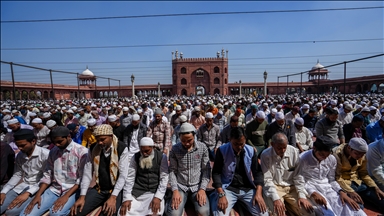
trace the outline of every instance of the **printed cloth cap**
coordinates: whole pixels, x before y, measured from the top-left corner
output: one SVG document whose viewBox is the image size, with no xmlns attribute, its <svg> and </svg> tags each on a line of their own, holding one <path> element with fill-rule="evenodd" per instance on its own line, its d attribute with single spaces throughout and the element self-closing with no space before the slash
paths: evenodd
<svg viewBox="0 0 384 216">
<path fill-rule="evenodd" d="M 256 113 L 256 117 L 260 119 L 265 119 L 266 116 L 264 112 L 263 111 L 259 111 Z"/>
<path fill-rule="evenodd" d="M 114 122 L 118 119 L 116 115 L 111 115 L 109 116 L 108 117 L 108 121 L 110 122 Z"/>
<path fill-rule="evenodd" d="M 87 120 L 87 124 L 88 126 L 92 126 L 96 125 L 97 121 L 95 120 L 97 119 L 91 118 Z"/>
<path fill-rule="evenodd" d="M 67 137 L 70 133 L 69 129 L 67 127 L 61 126 L 59 126 L 55 128 L 50 132 L 52 138 L 53 137 Z"/>
<path fill-rule="evenodd" d="M 108 124 L 102 124 L 97 127 L 96 128 L 93 133 L 94 136 L 97 137 L 95 136 L 109 135 L 113 135 L 113 130 L 112 126 L 111 126 Z"/>
<path fill-rule="evenodd" d="M 295 124 L 302 126 L 304 125 L 304 121 L 303 118 L 300 117 L 295 119 Z"/>
<path fill-rule="evenodd" d="M 56 125 L 56 121 L 52 120 L 48 120 L 46 123 L 46 126 L 49 128 L 51 128 Z"/>
<path fill-rule="evenodd" d="M 207 112 L 205 116 L 205 118 L 212 119 L 213 118 L 213 114 L 211 112 Z"/>
<path fill-rule="evenodd" d="M 195 131 L 195 127 L 191 124 L 189 123 L 185 123 L 181 125 L 180 129 L 180 133 L 184 133 L 193 132 Z"/>
<path fill-rule="evenodd" d="M 7 120 L 7 124 L 9 125 L 19 123 L 18 119 L 14 118 L 14 119 Z"/>
<path fill-rule="evenodd" d="M 180 115 L 179 118 L 180 122 L 183 123 L 187 121 L 188 120 L 186 116 L 184 115 Z"/>
<path fill-rule="evenodd" d="M 366 153 L 368 150 L 368 145 L 364 139 L 360 138 L 353 138 L 349 141 L 348 145 L 353 149 L 357 151 Z"/>
<path fill-rule="evenodd" d="M 153 141 L 152 138 L 147 137 L 143 137 L 140 141 L 140 146 L 155 146 Z"/>
<path fill-rule="evenodd" d="M 32 123 L 36 123 L 41 124 L 42 123 L 42 119 L 38 118 L 36 118 L 32 120 Z"/>
<path fill-rule="evenodd" d="M 14 138 L 15 141 L 22 140 L 26 140 L 31 139 L 35 137 L 33 130 L 27 129 L 19 129 L 18 131 L 13 134 Z"/>
<path fill-rule="evenodd" d="M 283 120 L 284 118 L 284 114 L 280 112 L 277 112 L 275 115 L 275 119 L 278 120 Z"/>
<path fill-rule="evenodd" d="M 137 114 L 135 114 L 132 116 L 132 120 L 135 121 L 139 121 L 140 120 L 140 116 Z"/>
</svg>

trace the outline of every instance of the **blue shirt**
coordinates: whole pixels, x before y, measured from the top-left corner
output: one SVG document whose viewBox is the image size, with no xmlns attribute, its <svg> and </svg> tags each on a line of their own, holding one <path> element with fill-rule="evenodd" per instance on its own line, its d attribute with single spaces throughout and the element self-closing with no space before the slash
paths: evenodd
<svg viewBox="0 0 384 216">
<path fill-rule="evenodd" d="M 19 116 L 15 116 L 13 117 L 19 121 L 19 123 L 23 124 L 27 124 L 23 118 Z"/>
<path fill-rule="evenodd" d="M 383 132 L 383 128 L 381 128 L 380 123 L 379 125 L 380 119 L 379 121 L 372 123 L 370 123 L 366 128 L 366 132 L 367 138 L 368 138 L 370 143 L 378 140 L 383 138 L 382 136 Z"/>
<path fill-rule="evenodd" d="M 76 135 L 71 137 L 73 141 L 81 145 L 82 143 L 83 134 L 86 129 L 86 127 L 80 125 L 78 131 Z"/>
</svg>

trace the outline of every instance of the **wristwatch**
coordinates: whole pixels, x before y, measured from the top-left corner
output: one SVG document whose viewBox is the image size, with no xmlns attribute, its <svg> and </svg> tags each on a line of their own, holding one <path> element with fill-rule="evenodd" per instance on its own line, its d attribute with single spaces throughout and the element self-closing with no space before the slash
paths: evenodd
<svg viewBox="0 0 384 216">
<path fill-rule="evenodd" d="M 219 193 L 219 198 L 221 198 L 227 195 L 223 192 L 221 193 Z"/>
</svg>

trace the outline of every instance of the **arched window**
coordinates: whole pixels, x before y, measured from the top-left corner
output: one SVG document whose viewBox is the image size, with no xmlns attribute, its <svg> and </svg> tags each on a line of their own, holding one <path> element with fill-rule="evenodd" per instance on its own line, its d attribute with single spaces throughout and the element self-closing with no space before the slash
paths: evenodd
<svg viewBox="0 0 384 216">
<path fill-rule="evenodd" d="M 187 80 L 184 78 L 181 79 L 181 84 L 184 85 L 188 84 L 187 83 Z"/>
<path fill-rule="evenodd" d="M 181 69 L 181 74 L 186 74 L 186 69 L 187 68 L 183 67 Z"/>
<path fill-rule="evenodd" d="M 214 80 L 214 84 L 220 84 L 220 82 L 219 78 L 215 78 Z"/>
<path fill-rule="evenodd" d="M 219 67 L 216 66 L 214 69 L 214 73 L 220 73 L 220 71 Z"/>
</svg>

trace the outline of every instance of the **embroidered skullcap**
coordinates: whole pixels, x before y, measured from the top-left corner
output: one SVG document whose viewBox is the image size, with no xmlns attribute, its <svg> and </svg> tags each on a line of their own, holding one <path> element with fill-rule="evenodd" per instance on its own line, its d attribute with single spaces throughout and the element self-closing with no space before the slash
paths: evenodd
<svg viewBox="0 0 384 216">
<path fill-rule="evenodd" d="M 97 119 L 91 118 L 87 120 L 87 124 L 88 126 L 92 126 L 96 125 L 97 121 L 95 120 Z"/>
<path fill-rule="evenodd" d="M 30 113 L 29 114 L 30 117 L 35 117 L 37 114 L 33 112 L 32 112 Z"/>
<path fill-rule="evenodd" d="M 265 119 L 266 116 L 264 112 L 263 111 L 259 111 L 256 113 L 256 117 L 260 119 Z"/>
<path fill-rule="evenodd" d="M 78 125 L 74 123 L 70 123 L 72 124 L 68 124 L 67 127 L 70 131 L 71 131 L 75 130 Z"/>
<path fill-rule="evenodd" d="M 18 119 L 14 118 L 14 119 L 7 120 L 8 125 L 19 123 Z"/>
<path fill-rule="evenodd" d="M 43 118 L 47 118 L 51 117 L 51 114 L 49 112 L 45 112 L 44 114 L 43 112 Z"/>
<path fill-rule="evenodd" d="M 108 124 L 102 124 L 97 127 L 96 128 L 93 133 L 94 136 L 97 137 L 95 136 L 109 135 L 113 135 L 113 130 L 112 126 L 111 126 Z"/>
<path fill-rule="evenodd" d="M 360 111 L 363 112 L 369 112 L 371 110 L 367 107 L 365 107 Z"/>
<path fill-rule="evenodd" d="M 72 111 L 71 109 L 66 112 L 69 113 L 74 114 L 73 109 Z"/>
<path fill-rule="evenodd" d="M 22 140 L 26 140 L 35 138 L 35 136 L 33 130 L 27 129 L 21 129 L 19 130 L 13 134 L 14 138 L 15 141 Z"/>
<path fill-rule="evenodd" d="M 56 125 L 56 121 L 52 120 L 48 120 L 46 123 L 46 126 L 49 128 L 51 128 Z"/>
<path fill-rule="evenodd" d="M 140 116 L 137 114 L 135 114 L 132 116 L 132 120 L 135 121 L 139 121 L 140 120 Z"/>
<path fill-rule="evenodd" d="M 140 146 L 155 146 L 153 140 L 151 138 L 147 137 L 143 137 L 140 141 Z"/>
<path fill-rule="evenodd" d="M 276 108 L 272 108 L 271 111 L 272 114 L 276 114 L 277 113 L 277 109 Z"/>
<path fill-rule="evenodd" d="M 184 115 L 180 115 L 179 117 L 180 123 L 183 123 L 187 121 L 188 120 L 186 116 Z"/>
<path fill-rule="evenodd" d="M 50 135 L 51 133 L 51 137 L 67 137 L 70 133 L 69 129 L 63 126 L 59 126 L 57 127 L 52 130 L 51 129 Z"/>
<path fill-rule="evenodd" d="M 181 110 L 181 106 L 179 105 L 176 106 L 176 111 L 177 111 Z"/>
<path fill-rule="evenodd" d="M 377 108 L 373 106 L 370 106 L 369 109 L 370 111 L 377 110 Z"/>
<path fill-rule="evenodd" d="M 36 123 L 41 124 L 42 123 L 42 119 L 38 118 L 36 118 L 32 120 L 32 123 Z"/>
<path fill-rule="evenodd" d="M 212 119 L 213 118 L 213 114 L 211 112 L 207 112 L 205 116 L 205 118 Z"/>
<path fill-rule="evenodd" d="M 278 120 L 283 120 L 284 118 L 284 114 L 280 112 L 277 112 L 275 115 L 275 119 Z"/>
<path fill-rule="evenodd" d="M 348 145 L 353 149 L 360 152 L 364 152 L 364 153 L 368 151 L 368 146 L 365 140 L 361 138 L 357 138 L 355 137 L 350 140 Z"/>
<path fill-rule="evenodd" d="M 309 109 L 311 107 L 307 104 L 304 104 L 302 107 L 302 109 Z"/>
<path fill-rule="evenodd" d="M 198 112 L 198 111 L 202 111 L 201 110 L 200 106 L 196 106 L 195 105 L 194 110 Z"/>
<path fill-rule="evenodd" d="M 163 113 L 161 109 L 160 108 L 156 108 L 155 111 L 154 115 L 163 115 Z"/>
<path fill-rule="evenodd" d="M 351 110 L 349 111 L 353 110 L 353 108 L 351 104 L 346 104 L 348 105 L 345 105 L 344 109 L 347 110 Z"/>
<path fill-rule="evenodd" d="M 111 122 L 115 122 L 117 120 L 117 116 L 115 115 L 112 115 L 108 116 L 108 121 Z"/>
<path fill-rule="evenodd" d="M 300 117 L 295 119 L 295 124 L 302 126 L 304 125 L 304 121 L 303 118 Z"/>
<path fill-rule="evenodd" d="M 129 110 L 129 108 L 127 107 L 123 107 L 123 111 L 125 112 Z"/>
<path fill-rule="evenodd" d="M 181 125 L 180 129 L 180 133 L 184 133 L 193 132 L 195 131 L 195 127 L 191 124 L 189 123 L 185 123 Z"/>
</svg>

